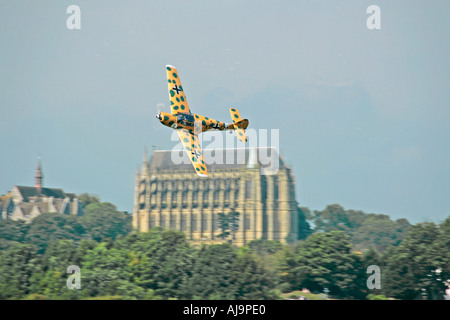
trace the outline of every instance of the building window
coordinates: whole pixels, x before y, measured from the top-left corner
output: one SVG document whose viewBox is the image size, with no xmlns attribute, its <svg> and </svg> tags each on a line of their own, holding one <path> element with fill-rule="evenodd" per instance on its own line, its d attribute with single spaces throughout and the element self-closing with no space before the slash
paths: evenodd
<svg viewBox="0 0 450 320">
<path fill-rule="evenodd" d="M 220 191 L 219 190 L 215 190 L 217 191 L 214 191 L 213 198 L 214 208 L 217 208 L 219 205 L 219 197 L 220 199 L 219 195 Z"/>
<path fill-rule="evenodd" d="M 247 199 L 251 199 L 252 197 L 252 182 L 251 180 L 247 180 L 245 184 L 245 198 Z"/>
<path fill-rule="evenodd" d="M 156 195 L 152 195 L 151 200 L 151 207 L 152 209 L 156 208 Z"/>
<path fill-rule="evenodd" d="M 197 214 L 193 214 L 192 217 L 191 228 L 193 232 L 197 231 L 198 229 L 197 222 L 198 224 Z"/>
<path fill-rule="evenodd" d="M 209 191 L 207 190 L 208 191 L 204 191 L 203 194 L 203 207 L 206 208 L 208 207 L 209 197 Z"/>
<path fill-rule="evenodd" d="M 230 191 L 228 188 L 226 191 L 225 189 L 224 196 L 224 207 L 228 208 L 230 203 Z"/>
<path fill-rule="evenodd" d="M 195 208 L 198 206 L 198 191 L 194 191 L 192 195 L 192 207 Z"/>
<path fill-rule="evenodd" d="M 145 194 L 145 189 L 146 189 L 145 185 L 145 181 L 144 180 L 140 182 L 139 188 L 139 192 L 143 194 Z"/>
<path fill-rule="evenodd" d="M 139 207 L 140 209 L 144 209 L 145 207 L 145 194 L 140 194 L 139 197 Z"/>
<path fill-rule="evenodd" d="M 176 208 L 178 204 L 178 192 L 176 191 L 172 193 L 172 198 L 171 200 L 172 204 L 172 208 Z"/>
<path fill-rule="evenodd" d="M 152 182 L 150 188 L 151 194 L 156 194 L 157 190 L 157 184 L 156 182 Z"/>
<path fill-rule="evenodd" d="M 182 206 L 183 208 L 187 208 L 188 204 L 188 191 L 186 190 L 182 192 Z"/>
<path fill-rule="evenodd" d="M 274 199 L 277 199 L 278 201 L 278 183 L 275 183 L 274 186 Z"/>
<path fill-rule="evenodd" d="M 161 208 L 166 208 L 167 206 L 167 191 L 163 191 L 165 192 L 162 192 L 161 197 Z"/>
<path fill-rule="evenodd" d="M 246 230 L 250 230 L 252 229 L 250 217 L 248 214 L 245 214 L 245 228 Z"/>
</svg>

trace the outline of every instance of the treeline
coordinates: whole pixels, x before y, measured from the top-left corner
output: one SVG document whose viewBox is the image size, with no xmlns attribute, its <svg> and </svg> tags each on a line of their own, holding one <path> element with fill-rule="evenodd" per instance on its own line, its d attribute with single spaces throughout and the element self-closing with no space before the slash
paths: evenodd
<svg viewBox="0 0 450 320">
<path fill-rule="evenodd" d="M 348 211 L 337 205 L 328 206 L 325 210 L 311 212 L 305 207 L 298 211 L 306 219 L 302 229 L 310 232 L 305 238 L 292 245 L 285 245 L 275 241 L 257 240 L 239 248 L 229 243 L 199 246 L 190 244 L 183 233 L 155 228 L 145 233 L 132 232 L 130 216 L 118 211 L 112 204 L 100 202 L 94 198 L 88 203 L 84 217 L 76 217 L 53 213 L 44 214 L 32 220 L 29 224 L 19 221 L 4 221 L 0 223 L 0 299 L 255 299 L 280 299 L 305 288 L 317 294 L 326 292 L 333 299 L 365 299 L 390 297 L 397 299 L 443 299 L 446 279 L 450 279 L 450 217 L 440 224 L 429 222 L 411 225 L 404 220 L 391 221 L 387 216 Z M 80 266 L 81 289 L 67 289 L 69 275 L 66 270 L 71 265 Z M 381 289 L 369 289 L 367 268 L 375 264 L 381 271 Z M 366 243 L 357 251 L 359 241 Z"/>
<path fill-rule="evenodd" d="M 98 242 L 106 239 L 113 240 L 120 236 L 124 236 L 128 234 L 132 231 L 131 216 L 119 211 L 113 204 L 105 202 L 101 203 L 96 197 L 90 197 L 85 210 L 85 214 L 81 217 L 52 213 L 44 213 L 35 218 L 29 223 L 23 220 L 15 221 L 8 219 L 4 221 L 0 222 L 0 250 L 4 250 L 17 243 L 28 243 L 35 246 L 38 254 L 43 254 L 48 246 L 52 241 L 61 239 L 72 240 L 77 243 L 84 239 L 91 239 Z"/>
<path fill-rule="evenodd" d="M 388 246 L 398 246 L 407 233 L 411 224 L 405 219 L 391 220 L 388 215 L 380 214 L 368 214 L 358 210 L 346 210 L 341 206 L 337 204 L 333 204 L 320 211 L 312 211 L 305 207 L 299 208 L 299 221 L 307 220 L 306 224 L 301 222 L 299 229 L 299 233 L 307 236 L 313 233 L 321 232 L 342 231 L 349 236 L 352 244 L 352 249 L 356 251 L 362 251 L 372 247 L 379 252 L 383 252 Z"/>
</svg>

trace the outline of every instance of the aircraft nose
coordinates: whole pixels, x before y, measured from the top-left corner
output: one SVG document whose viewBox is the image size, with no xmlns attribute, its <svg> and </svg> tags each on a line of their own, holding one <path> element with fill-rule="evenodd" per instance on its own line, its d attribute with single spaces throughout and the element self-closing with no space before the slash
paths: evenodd
<svg viewBox="0 0 450 320">
<path fill-rule="evenodd" d="M 160 120 L 161 122 L 162 118 L 162 117 L 160 113 L 159 112 L 156 116 L 156 118 Z"/>
</svg>

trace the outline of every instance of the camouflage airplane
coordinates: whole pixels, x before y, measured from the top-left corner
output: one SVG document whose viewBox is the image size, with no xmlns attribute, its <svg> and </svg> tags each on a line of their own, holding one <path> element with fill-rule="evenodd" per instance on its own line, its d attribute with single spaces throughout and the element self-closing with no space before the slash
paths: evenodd
<svg viewBox="0 0 450 320">
<path fill-rule="evenodd" d="M 240 141 L 247 142 L 245 131 L 249 123 L 248 119 L 241 119 L 238 109 L 232 108 L 230 110 L 231 116 L 233 123 L 228 124 L 203 116 L 191 113 L 178 73 L 175 67 L 167 64 L 166 68 L 171 107 L 171 113 L 159 112 L 156 116 L 163 125 L 170 127 L 176 130 L 194 167 L 197 174 L 202 177 L 207 177 L 207 168 L 204 161 L 203 154 L 199 141 L 198 135 L 202 132 L 210 130 L 235 130 Z"/>
</svg>

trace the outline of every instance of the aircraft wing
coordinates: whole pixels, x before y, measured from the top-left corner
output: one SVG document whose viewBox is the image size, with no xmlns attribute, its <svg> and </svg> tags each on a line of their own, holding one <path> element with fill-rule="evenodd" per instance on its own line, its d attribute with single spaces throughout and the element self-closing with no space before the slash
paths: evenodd
<svg viewBox="0 0 450 320">
<path fill-rule="evenodd" d="M 190 111 L 184 91 L 176 68 L 170 65 L 166 65 L 166 70 L 168 82 L 168 87 L 169 95 L 171 106 L 171 113 L 176 114 L 179 112 L 190 113 Z"/>
<path fill-rule="evenodd" d="M 184 146 L 188 156 L 191 162 L 194 167 L 197 174 L 202 177 L 207 177 L 207 168 L 204 161 L 202 150 L 200 146 L 199 139 L 197 135 L 191 133 L 185 129 L 176 129 L 180 139 Z"/>
</svg>

